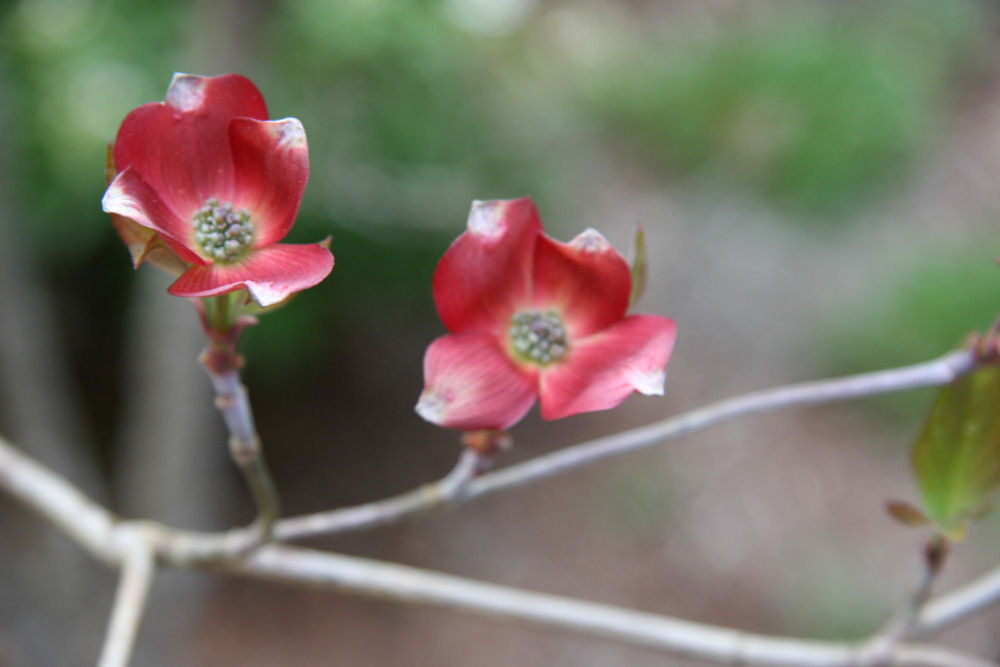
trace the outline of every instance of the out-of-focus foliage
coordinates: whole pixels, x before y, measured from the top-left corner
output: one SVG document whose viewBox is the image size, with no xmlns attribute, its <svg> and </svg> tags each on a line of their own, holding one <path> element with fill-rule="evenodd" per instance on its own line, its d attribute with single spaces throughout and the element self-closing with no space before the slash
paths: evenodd
<svg viewBox="0 0 1000 667">
<path fill-rule="evenodd" d="M 833 375 L 907 364 L 931 358 L 963 343 L 963 337 L 968 333 L 985 330 L 996 315 L 997 296 L 1000 292 L 1000 272 L 990 261 L 990 239 L 984 239 L 982 243 L 948 246 L 939 244 L 910 261 L 883 284 L 872 285 L 865 299 L 858 303 L 843 303 L 831 310 L 814 336 L 817 346 L 812 357 L 820 361 L 816 372 Z M 904 394 L 875 400 L 871 403 L 881 415 L 891 418 L 914 417 L 923 406 Z"/>
<path fill-rule="evenodd" d="M 119 245 L 100 206 L 104 149 L 128 109 L 161 98 L 174 69 L 213 75 L 212 43 L 239 48 L 238 69 L 259 84 L 274 117 L 297 116 L 309 136 L 312 174 L 292 243 L 332 236 L 337 265 L 330 280 L 299 314 L 299 299 L 268 326 L 282 335 L 282 366 L 290 366 L 321 344 L 317 328 L 347 321 L 344 313 L 378 302 L 388 311 L 415 299 L 430 316 L 428 272 L 451 238 L 462 231 L 471 198 L 531 196 L 557 220 L 605 174 L 609 177 L 621 150 L 608 139 L 643 148 L 653 164 L 635 161 L 639 169 L 676 187 L 680 175 L 697 173 L 746 187 L 802 212 L 849 212 L 902 173 L 943 106 L 941 93 L 965 50 L 978 15 L 973 4 L 893 1 L 869 5 L 818 4 L 791 11 L 764 3 L 753 13 L 651 8 L 601 1 L 584 2 L 367 0 L 236 3 L 238 21 L 224 21 L 230 3 L 151 0 L 19 0 L 0 9 L 0 83 L 12 117 L 2 148 L 16 156 L 17 173 L 8 174 L 20 196 L 25 234 L 59 284 L 61 297 L 71 303 L 84 283 L 71 277 L 82 273 L 113 286 L 106 299 L 122 302 L 129 290 L 127 255 L 116 265 L 105 261 Z M 271 335 L 250 334 L 263 344 Z"/>
<path fill-rule="evenodd" d="M 784 623 L 799 636 L 833 639 L 853 638 L 861 639 L 891 610 L 872 607 L 872 591 L 878 589 L 882 582 L 869 580 L 866 585 L 857 585 L 858 577 L 873 576 L 862 569 L 853 567 L 842 557 L 831 556 L 834 551 L 833 545 L 813 545 L 811 549 L 799 551 L 796 555 L 800 565 L 786 572 L 787 579 L 778 592 L 784 596 Z"/>
<path fill-rule="evenodd" d="M 273 36 L 274 66 L 284 73 L 276 83 L 288 99 L 293 99 L 307 128 L 316 159 L 315 184 L 321 186 L 324 209 L 339 222 L 363 228 L 376 223 L 410 227 L 431 226 L 459 232 L 471 199 L 546 192 L 546 162 L 533 146 L 544 130 L 541 109 L 518 107 L 517 86 L 507 69 L 517 69 L 508 52 L 518 38 L 490 39 L 460 30 L 444 11 L 444 3 L 408 2 L 332 2 L 308 0 L 286 4 Z"/>
<path fill-rule="evenodd" d="M 819 341 L 812 357 L 821 361 L 816 372 L 833 375 L 903 365 L 929 359 L 961 344 L 966 333 L 985 330 L 996 316 L 998 295 L 1000 291 L 1000 272 L 992 262 L 989 248 L 996 245 L 990 238 L 978 244 L 937 245 L 911 260 L 885 283 L 872 285 L 863 303 L 839 304 L 824 318 L 815 337 Z M 872 402 L 886 416 L 899 418 L 913 416 L 920 405 L 907 396 L 899 394 Z"/>
<path fill-rule="evenodd" d="M 886 186 L 897 182 L 941 113 L 951 71 L 968 46 L 976 18 L 971 3 L 903 2 L 817 8 L 811 5 L 760 16 L 756 20 L 723 25 L 666 40 L 616 63 L 592 83 L 593 102 L 653 163 L 662 166 L 665 174 L 684 174 L 699 170 L 724 176 L 798 214 L 820 221 L 841 220 Z"/>
<path fill-rule="evenodd" d="M 422 321 L 423 299 L 429 299 L 430 283 L 437 259 L 450 240 L 446 233 L 430 234 L 395 228 L 380 229 L 377 233 L 361 233 L 350 228 L 342 228 L 334 232 L 332 246 L 337 259 L 334 272 L 326 281 L 296 297 L 290 306 L 281 308 L 274 315 L 263 315 L 264 324 L 247 330 L 243 338 L 243 352 L 254 361 L 252 369 L 256 373 L 293 377 L 299 370 L 302 357 L 310 357 L 314 360 L 330 358 L 332 363 L 338 363 L 338 345 L 346 335 L 364 335 L 368 327 L 380 328 L 379 335 L 371 337 L 370 354 L 377 358 L 389 353 L 385 346 L 401 333 L 393 324 Z M 430 339 L 437 331 L 429 328 L 424 338 Z"/>
<path fill-rule="evenodd" d="M 289 241 L 312 241 L 332 234 L 337 266 L 322 297 L 310 298 L 309 314 L 292 305 L 270 324 L 268 334 L 250 334 L 250 348 L 282 340 L 269 354 L 277 366 L 289 367 L 322 344 L 318 322 L 329 328 L 350 320 L 347 313 L 380 302 L 390 311 L 397 305 L 429 300 L 429 276 L 438 255 L 463 227 L 471 199 L 532 194 L 542 202 L 551 183 L 542 145 L 561 133 L 544 125 L 542 106 L 525 102 L 525 92 L 504 73 L 510 63 L 512 39 L 488 38 L 463 30 L 440 2 L 329 2 L 307 1 L 245 7 L 258 22 L 240 38 L 252 56 L 242 71 L 260 86 L 274 117 L 297 116 L 303 121 L 309 138 L 312 173 L 299 221 Z M 141 103 L 161 99 L 174 68 L 215 75 L 192 51 L 206 52 L 197 35 L 206 12 L 198 3 L 175 3 L 162 0 L 23 0 L 3 10 L 0 69 L 18 128 L 4 139 L 23 169 L 13 175 L 32 220 L 23 232 L 45 261 L 67 274 L 117 243 L 99 200 L 104 187 L 100 158 L 126 112 Z M 118 275 L 117 290 L 128 292 L 125 254 L 119 267 L 98 268 Z"/>
<path fill-rule="evenodd" d="M 922 432 L 914 445 L 912 457 L 913 467 L 927 514 L 945 535 L 953 539 L 963 539 L 969 521 L 984 512 L 1000 481 L 1000 369 L 992 367 L 977 372 L 941 389 Z"/>
<path fill-rule="evenodd" d="M 5 7 L 0 26 L 0 71 L 15 131 L 4 133 L 4 149 L 15 152 L 20 170 L 6 176 L 15 180 L 25 205 L 30 203 L 29 224 L 23 229 L 46 259 L 74 262 L 95 251 L 102 238 L 107 239 L 108 219 L 99 208 L 104 186 L 103 168 L 94 159 L 115 133 L 117 124 L 132 107 L 149 100 L 161 99 L 170 75 L 169 66 L 161 61 L 183 46 L 176 41 L 184 6 L 163 2 L 109 2 L 98 0 L 23 0 Z"/>
</svg>

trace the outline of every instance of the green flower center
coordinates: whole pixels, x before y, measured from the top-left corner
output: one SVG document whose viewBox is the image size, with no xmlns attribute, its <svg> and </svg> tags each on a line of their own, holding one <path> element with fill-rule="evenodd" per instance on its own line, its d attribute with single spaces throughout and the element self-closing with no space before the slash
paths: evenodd
<svg viewBox="0 0 1000 667">
<path fill-rule="evenodd" d="M 566 329 L 558 313 L 552 309 L 544 311 L 532 310 L 520 311 L 513 316 L 509 330 L 509 337 L 514 351 L 521 357 L 528 361 L 543 365 L 561 360 L 566 354 L 569 346 Z"/>
<path fill-rule="evenodd" d="M 235 210 L 232 204 L 228 202 L 220 203 L 218 199 L 211 197 L 205 203 L 194 215 L 193 222 L 196 243 L 207 256 L 217 262 L 231 262 L 241 258 L 252 245 L 254 237 L 254 227 L 250 220 L 250 212 L 244 209 Z"/>
</svg>

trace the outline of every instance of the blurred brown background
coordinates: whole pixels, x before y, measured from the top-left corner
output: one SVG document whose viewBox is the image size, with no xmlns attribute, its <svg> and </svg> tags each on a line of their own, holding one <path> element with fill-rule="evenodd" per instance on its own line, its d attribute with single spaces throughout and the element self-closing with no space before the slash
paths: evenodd
<svg viewBox="0 0 1000 667">
<path fill-rule="evenodd" d="M 333 276 L 245 334 L 246 376 L 265 446 L 289 515 L 361 502 L 409 489 L 446 473 L 458 454 L 457 436 L 415 416 L 423 348 L 441 332 L 429 291 L 435 261 L 463 227 L 471 199 L 532 195 L 551 234 L 563 240 L 592 225 L 627 254 L 636 221 L 646 227 L 652 276 L 638 310 L 674 316 L 680 329 L 665 399 L 632 398 L 621 409 L 545 424 L 533 413 L 517 428 L 509 462 L 768 385 L 914 362 L 935 356 L 994 319 L 1000 300 L 1000 96 L 1000 17 L 990 2 L 614 2 L 607 0 L 287 1 L 18 0 L 0 10 L 0 432 L 125 515 L 151 517 L 189 528 L 224 528 L 250 519 L 250 501 L 227 457 L 222 428 L 195 357 L 201 345 L 191 306 L 164 293 L 168 281 L 149 267 L 134 273 L 100 206 L 105 146 L 130 108 L 162 97 L 172 72 L 243 73 L 259 85 L 274 118 L 297 116 L 308 130 L 312 173 L 292 242 L 333 236 Z M 906 457 L 931 394 L 918 392 L 893 398 L 756 417 L 535 486 L 388 529 L 321 542 L 316 546 L 760 632 L 857 639 L 876 629 L 917 583 L 922 533 L 892 524 L 881 508 L 888 498 L 916 499 Z M 664 665 L 663 656 L 575 635 L 490 623 L 456 613 L 184 573 L 160 573 L 139 639 L 135 665 Z M 0 501 L 0 665 L 88 665 L 98 653 L 115 577 L 19 507 Z M 1000 521 L 993 515 L 954 551 L 939 588 L 953 586 L 997 563 Z M 991 658 L 1000 652 L 995 611 L 950 632 L 946 641 Z"/>
</svg>

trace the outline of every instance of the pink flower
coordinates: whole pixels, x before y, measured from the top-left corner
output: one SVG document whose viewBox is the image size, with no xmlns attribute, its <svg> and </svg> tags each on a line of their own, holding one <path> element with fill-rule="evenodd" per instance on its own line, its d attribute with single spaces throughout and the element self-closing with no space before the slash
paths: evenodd
<svg viewBox="0 0 1000 667">
<path fill-rule="evenodd" d="M 181 297 L 213 297 L 245 288 L 262 307 L 276 303 L 296 292 L 317 285 L 333 268 L 333 256 L 323 244 L 279 244 L 292 227 L 308 177 L 308 153 L 304 128 L 295 118 L 270 121 L 264 100 L 252 81 L 235 74 L 212 77 L 175 74 L 163 102 L 146 103 L 130 112 L 122 123 L 112 151 L 117 174 L 102 199 L 103 210 L 138 224 L 129 225 L 117 217 L 116 225 L 138 264 L 145 256 L 144 244 L 166 246 L 188 265 L 167 291 Z M 142 235 L 138 226 L 151 230 Z"/>
<path fill-rule="evenodd" d="M 588 229 L 567 244 L 547 237 L 531 199 L 473 202 L 466 232 L 459 236 L 439 262 L 433 280 L 434 299 L 440 318 L 451 333 L 432 342 L 424 357 L 425 388 L 415 409 L 423 418 L 440 425 L 464 430 L 507 429 L 521 419 L 539 398 L 543 419 L 553 419 L 618 406 L 633 392 L 662 395 L 666 368 L 677 332 L 673 321 L 657 315 L 626 315 L 631 289 L 631 272 L 624 258 L 596 230 Z"/>
</svg>

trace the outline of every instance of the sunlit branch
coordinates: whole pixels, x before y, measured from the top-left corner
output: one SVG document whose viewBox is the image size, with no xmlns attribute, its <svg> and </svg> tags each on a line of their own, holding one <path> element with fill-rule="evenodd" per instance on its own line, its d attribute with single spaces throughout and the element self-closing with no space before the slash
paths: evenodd
<svg viewBox="0 0 1000 667">
<path fill-rule="evenodd" d="M 459 494 L 441 494 L 440 483 L 426 485 L 408 493 L 372 503 L 284 519 L 275 526 L 275 536 L 282 541 L 361 529 L 385 524 L 434 509 L 442 505 L 462 502 L 564 473 L 601 460 L 654 446 L 737 418 L 793 406 L 835 402 L 949 383 L 977 368 L 977 353 L 970 349 L 961 349 L 934 360 L 909 366 L 833 379 L 801 383 L 759 391 L 728 399 L 645 426 L 578 444 L 478 477 L 463 486 Z"/>
</svg>

